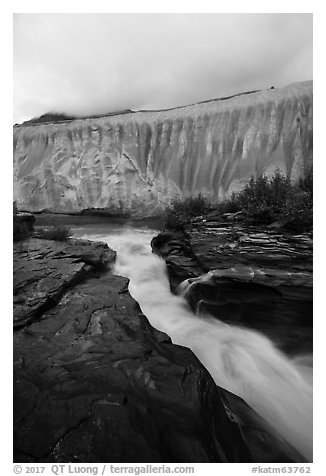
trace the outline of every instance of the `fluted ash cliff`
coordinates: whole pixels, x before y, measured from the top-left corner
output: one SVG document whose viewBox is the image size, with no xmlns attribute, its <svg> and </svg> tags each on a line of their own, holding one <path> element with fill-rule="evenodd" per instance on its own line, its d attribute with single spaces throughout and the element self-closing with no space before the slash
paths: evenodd
<svg viewBox="0 0 326 476">
<path fill-rule="evenodd" d="M 158 214 L 172 198 L 193 195 L 201 192 L 215 200 L 219 200 L 240 189 L 251 177 L 264 173 L 271 176 L 277 168 L 295 180 L 302 175 L 305 165 L 312 160 L 312 81 L 293 84 L 283 89 L 273 89 L 162 111 L 146 111 L 72 120 L 67 122 L 19 126 L 14 128 L 14 197 L 17 201 L 19 208 L 32 211 L 75 212 L 93 208 L 104 209 L 112 213 L 120 213 L 142 216 Z"/>
</svg>

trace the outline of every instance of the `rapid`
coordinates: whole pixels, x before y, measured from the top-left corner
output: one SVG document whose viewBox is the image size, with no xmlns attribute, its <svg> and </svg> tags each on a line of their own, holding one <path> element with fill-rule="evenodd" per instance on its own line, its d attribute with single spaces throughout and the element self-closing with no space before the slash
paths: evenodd
<svg viewBox="0 0 326 476">
<path fill-rule="evenodd" d="M 165 261 L 151 253 L 150 240 L 158 231 L 144 228 L 125 228 L 108 235 L 91 231 L 85 233 L 79 232 L 76 236 L 101 241 L 106 241 L 111 248 L 117 251 L 117 256 L 114 273 L 129 278 L 129 292 L 139 305 L 153 327 L 169 335 L 173 343 L 190 348 L 210 373 L 217 385 L 241 397 L 287 441 L 301 453 L 308 461 L 312 461 L 312 377 L 311 356 L 298 356 L 291 360 L 273 345 L 272 341 L 259 332 L 234 325 L 230 325 L 208 315 L 195 315 L 186 302 L 184 295 L 189 285 L 186 281 L 180 288 L 180 295 L 171 294 Z"/>
</svg>

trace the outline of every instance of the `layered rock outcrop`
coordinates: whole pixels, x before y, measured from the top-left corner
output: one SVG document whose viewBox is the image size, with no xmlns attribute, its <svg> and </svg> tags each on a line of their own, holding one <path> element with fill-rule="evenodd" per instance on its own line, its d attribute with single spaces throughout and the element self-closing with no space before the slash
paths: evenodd
<svg viewBox="0 0 326 476">
<path fill-rule="evenodd" d="M 194 195 L 201 192 L 216 201 L 241 188 L 250 177 L 265 173 L 270 176 L 278 168 L 293 179 L 302 175 L 304 168 L 312 159 L 312 81 L 291 84 L 285 88 L 255 92 L 163 111 L 144 111 L 84 119 L 68 120 L 61 123 L 31 124 L 14 128 L 14 195 L 20 209 L 32 211 L 48 210 L 54 212 L 79 212 L 90 209 L 102 209 L 114 214 L 141 216 L 158 214 L 172 198 Z"/>
<path fill-rule="evenodd" d="M 109 268 L 116 254 L 107 245 L 83 242 L 62 243 L 31 239 L 14 246 L 15 324 L 14 343 L 14 462 L 231 462 L 304 462 L 303 458 L 271 430 L 269 426 L 240 398 L 215 385 L 210 375 L 189 349 L 172 344 L 168 336 L 152 328 L 128 292 L 128 279 L 113 275 Z"/>
<path fill-rule="evenodd" d="M 196 220 L 183 231 L 173 231 L 161 233 L 152 240 L 153 251 L 165 259 L 168 269 L 172 291 L 176 292 L 180 283 L 187 279 L 189 284 L 183 283 L 183 292 L 193 311 L 201 315 L 210 315 L 230 324 L 234 324 L 257 330 L 265 334 L 283 351 L 289 355 L 312 354 L 313 296 L 313 247 L 311 234 L 307 233 L 294 235 L 265 227 L 246 226 L 240 223 L 231 223 L 213 214 Z"/>
</svg>

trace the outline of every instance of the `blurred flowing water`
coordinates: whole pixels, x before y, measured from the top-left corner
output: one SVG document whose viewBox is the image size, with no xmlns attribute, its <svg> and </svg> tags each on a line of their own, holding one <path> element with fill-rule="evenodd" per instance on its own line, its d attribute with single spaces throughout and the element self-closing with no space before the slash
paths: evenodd
<svg viewBox="0 0 326 476">
<path fill-rule="evenodd" d="M 173 343 L 190 348 L 210 373 L 216 384 L 241 397 L 285 439 L 293 445 L 308 461 L 312 461 L 312 377 L 311 356 L 300 356 L 290 359 L 277 349 L 269 339 L 259 332 L 241 327 L 230 325 L 209 316 L 198 316 L 193 313 L 182 294 L 178 296 L 171 293 L 165 261 L 151 253 L 150 241 L 159 231 L 153 224 L 123 220 L 118 222 L 94 221 L 85 222 L 74 223 L 70 226 L 74 237 L 105 242 L 118 253 L 114 273 L 130 278 L 129 289 L 130 293 L 139 304 L 152 326 L 169 335 Z"/>
</svg>

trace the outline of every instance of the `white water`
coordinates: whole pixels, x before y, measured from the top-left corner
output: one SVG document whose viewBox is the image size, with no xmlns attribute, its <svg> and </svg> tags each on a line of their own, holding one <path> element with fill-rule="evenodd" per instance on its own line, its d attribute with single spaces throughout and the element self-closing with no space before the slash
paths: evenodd
<svg viewBox="0 0 326 476">
<path fill-rule="evenodd" d="M 153 326 L 169 335 L 173 343 L 189 347 L 208 370 L 216 384 L 241 397 L 281 435 L 299 451 L 308 461 L 312 461 L 312 371 L 309 360 L 305 356 L 290 360 L 275 347 L 269 339 L 255 331 L 235 326 L 231 326 L 209 316 L 198 318 L 191 310 L 182 296 L 176 296 L 171 293 L 165 262 L 151 253 L 149 242 L 152 232 L 143 230 L 126 230 L 122 233 L 109 236 L 111 237 L 95 236 L 106 242 L 118 252 L 115 273 L 130 278 L 129 291 Z"/>
</svg>

